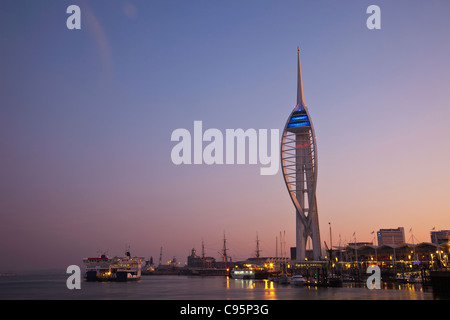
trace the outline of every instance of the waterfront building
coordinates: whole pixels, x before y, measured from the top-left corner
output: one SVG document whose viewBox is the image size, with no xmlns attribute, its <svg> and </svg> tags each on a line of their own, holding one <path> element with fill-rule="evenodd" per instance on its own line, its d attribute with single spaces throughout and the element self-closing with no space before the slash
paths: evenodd
<svg viewBox="0 0 450 320">
<path fill-rule="evenodd" d="M 443 230 L 439 231 L 432 231 L 430 232 L 431 240 L 432 243 L 440 245 L 440 244 L 449 243 L 450 241 L 450 230 Z"/>
<path fill-rule="evenodd" d="M 281 163 L 284 180 L 296 210 L 296 260 L 304 261 L 306 257 L 306 246 L 310 238 L 313 254 L 313 260 L 319 260 L 322 256 L 318 217 L 318 213 L 316 193 L 317 177 L 317 146 L 315 133 L 309 112 L 305 102 L 302 78 L 300 58 L 300 52 L 298 49 L 297 96 L 297 103 L 290 115 L 287 121 L 283 132 L 281 144 Z"/>
<path fill-rule="evenodd" d="M 340 254 L 335 255 L 339 258 L 339 262 L 346 263 L 377 263 L 382 266 L 398 265 L 398 264 L 431 266 L 436 264 L 448 266 L 448 257 L 450 253 L 450 243 L 440 244 L 442 245 L 426 242 L 415 244 L 410 244 L 404 243 L 397 245 L 392 245 L 386 244 L 379 246 L 368 244 L 357 245 L 353 244 L 349 244 L 340 250 Z"/>
<path fill-rule="evenodd" d="M 378 246 L 386 245 L 390 245 L 394 246 L 399 245 L 405 243 L 405 238 L 404 229 L 403 227 L 399 227 L 395 229 L 381 229 L 377 231 Z"/>
</svg>

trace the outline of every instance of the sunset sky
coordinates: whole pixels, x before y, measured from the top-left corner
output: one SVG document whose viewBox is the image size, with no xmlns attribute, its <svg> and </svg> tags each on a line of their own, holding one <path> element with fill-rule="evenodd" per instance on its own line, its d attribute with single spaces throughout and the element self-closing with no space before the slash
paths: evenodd
<svg viewBox="0 0 450 320">
<path fill-rule="evenodd" d="M 282 129 L 296 102 L 297 49 L 300 45 L 305 98 L 316 131 L 318 148 L 318 207 L 321 238 L 329 244 L 329 221 L 332 227 L 333 245 L 354 241 L 372 241 L 378 229 L 404 227 L 406 240 L 414 233 L 415 241 L 430 241 L 430 229 L 450 229 L 450 51 L 450 1 L 365 1 L 233 0 L 49 1 L 1 0 L 0 13 L 0 272 L 30 269 L 64 268 L 72 264 L 82 265 L 82 259 L 102 251 L 119 256 L 129 244 L 132 253 L 158 260 L 161 246 L 164 262 L 175 257 L 184 263 L 192 247 L 200 253 L 203 239 L 207 255 L 219 258 L 224 232 L 233 261 L 254 256 L 257 232 L 263 256 L 275 256 L 276 237 L 285 230 L 288 248 L 295 245 L 295 212 L 280 170 L 275 176 L 260 176 L 260 165 L 173 165 L 171 133 L 181 127 L 193 132 L 194 121 L 199 120 L 205 129 Z M 381 7 L 381 30 L 368 30 L 366 8 L 373 3 Z M 81 8 L 81 30 L 68 30 L 66 8 L 74 3 Z"/>
</svg>

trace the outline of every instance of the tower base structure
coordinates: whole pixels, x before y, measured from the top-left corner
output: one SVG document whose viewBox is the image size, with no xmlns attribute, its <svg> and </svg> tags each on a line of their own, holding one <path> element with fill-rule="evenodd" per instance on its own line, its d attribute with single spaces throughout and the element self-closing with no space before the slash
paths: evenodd
<svg viewBox="0 0 450 320">
<path fill-rule="evenodd" d="M 312 221 L 308 229 L 305 225 L 298 211 L 296 213 L 296 261 L 305 261 L 307 257 L 306 253 L 307 249 L 308 239 L 312 240 L 311 241 L 312 247 L 312 254 L 313 260 L 317 261 L 322 259 L 322 255 L 321 251 L 319 230 L 317 221 Z"/>
</svg>

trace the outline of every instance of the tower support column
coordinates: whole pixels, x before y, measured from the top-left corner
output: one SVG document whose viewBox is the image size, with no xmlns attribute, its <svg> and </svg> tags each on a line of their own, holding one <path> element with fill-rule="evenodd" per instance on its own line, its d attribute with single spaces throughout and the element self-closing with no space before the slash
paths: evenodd
<svg viewBox="0 0 450 320">
<path fill-rule="evenodd" d="M 305 226 L 301 216 L 300 217 L 300 213 L 296 209 L 296 260 L 303 261 L 305 260 L 306 256 L 306 247 L 307 239 Z"/>
</svg>

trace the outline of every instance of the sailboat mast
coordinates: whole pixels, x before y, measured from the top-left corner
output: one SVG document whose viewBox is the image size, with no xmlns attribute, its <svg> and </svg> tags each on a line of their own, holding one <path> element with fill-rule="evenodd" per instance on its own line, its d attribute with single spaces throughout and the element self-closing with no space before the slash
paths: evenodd
<svg viewBox="0 0 450 320">
<path fill-rule="evenodd" d="M 260 252 L 259 245 L 258 232 L 256 235 L 256 255 L 257 261 L 259 264 Z"/>
<path fill-rule="evenodd" d="M 276 235 L 276 253 L 275 258 L 278 258 L 278 238 Z"/>
<path fill-rule="evenodd" d="M 224 240 L 223 251 L 223 255 L 225 266 L 226 269 L 227 267 L 227 252 L 226 241 L 225 232 L 224 234 Z"/>
<path fill-rule="evenodd" d="M 202 239 L 202 267 L 205 268 L 205 256 L 204 247 L 204 243 Z"/>
</svg>

